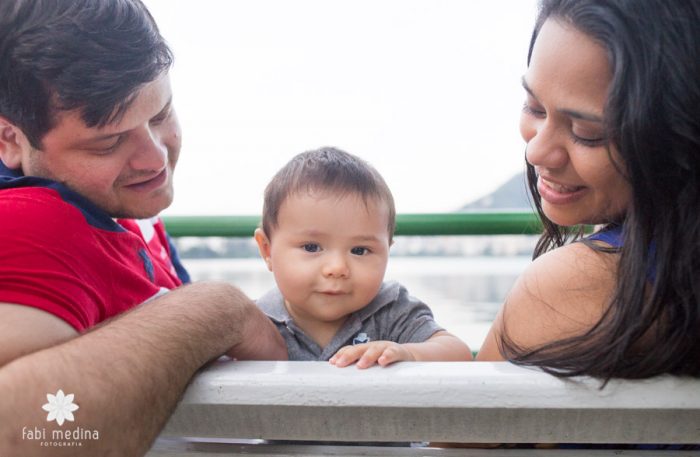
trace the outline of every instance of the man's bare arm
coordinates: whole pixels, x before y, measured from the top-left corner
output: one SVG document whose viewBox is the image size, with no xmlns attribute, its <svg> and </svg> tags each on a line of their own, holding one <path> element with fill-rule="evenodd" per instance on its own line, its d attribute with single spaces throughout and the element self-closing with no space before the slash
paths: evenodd
<svg viewBox="0 0 700 457">
<path fill-rule="evenodd" d="M 47 347 L 53 346 L 78 336 L 78 332 L 70 325 L 61 319 L 49 313 L 33 307 L 12 304 L 0 303 L 0 367 L 17 358 Z"/>
<path fill-rule="evenodd" d="M 199 283 L 177 289 L 87 333 L 60 344 L 21 357 L 0 368 L 0 389 L 4 399 L 0 406 L 0 456 L 39 455 L 100 455 L 137 456 L 145 453 L 167 420 L 192 376 L 202 365 L 230 349 L 229 354 L 237 358 L 286 359 L 286 349 L 283 341 L 274 326 L 242 292 L 232 286 L 221 283 Z M 44 428 L 49 436 L 55 430 L 68 428 L 99 431 L 99 440 L 84 440 L 81 447 L 43 447 L 36 441 L 26 439 L 22 431 L 24 426 Z M 74 414 L 76 421 L 61 427 L 54 422 L 47 422 L 46 412 L 42 410 L 48 392 L 54 394 L 60 389 L 75 395 L 74 402 L 80 407 Z"/>
</svg>

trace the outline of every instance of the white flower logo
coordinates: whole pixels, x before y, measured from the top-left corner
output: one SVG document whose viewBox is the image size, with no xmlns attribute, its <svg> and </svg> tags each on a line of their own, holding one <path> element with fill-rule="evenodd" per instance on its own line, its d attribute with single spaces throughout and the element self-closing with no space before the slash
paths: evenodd
<svg viewBox="0 0 700 457">
<path fill-rule="evenodd" d="M 47 421 L 56 420 L 59 426 L 63 424 L 65 420 L 74 421 L 73 411 L 79 409 L 79 406 L 73 402 L 74 394 L 65 395 L 63 391 L 60 388 L 55 395 L 47 394 L 48 403 L 43 405 L 42 409 L 48 412 Z"/>
</svg>

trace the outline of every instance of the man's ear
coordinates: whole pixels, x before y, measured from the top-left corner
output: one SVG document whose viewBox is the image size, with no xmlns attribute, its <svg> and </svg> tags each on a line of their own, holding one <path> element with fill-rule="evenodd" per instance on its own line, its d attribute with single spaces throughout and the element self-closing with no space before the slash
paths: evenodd
<svg viewBox="0 0 700 457">
<path fill-rule="evenodd" d="M 265 262 L 267 266 L 269 271 L 272 271 L 271 252 L 271 246 L 270 241 L 266 234 L 261 228 L 257 228 L 254 233 L 254 237 L 259 249 L 260 256 L 262 257 Z"/>
<path fill-rule="evenodd" d="M 23 153 L 29 146 L 29 142 L 20 128 L 16 126 L 4 117 L 0 116 L 0 159 L 8 169 L 20 169 L 22 164 Z"/>
</svg>

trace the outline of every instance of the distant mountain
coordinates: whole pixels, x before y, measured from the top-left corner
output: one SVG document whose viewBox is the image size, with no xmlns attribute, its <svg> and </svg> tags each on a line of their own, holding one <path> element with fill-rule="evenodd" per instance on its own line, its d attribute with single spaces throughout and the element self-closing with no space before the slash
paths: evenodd
<svg viewBox="0 0 700 457">
<path fill-rule="evenodd" d="M 514 209 L 531 210 L 524 173 L 520 172 L 514 176 L 491 193 L 475 200 L 461 207 L 458 211 L 468 211 L 490 209 Z"/>
</svg>

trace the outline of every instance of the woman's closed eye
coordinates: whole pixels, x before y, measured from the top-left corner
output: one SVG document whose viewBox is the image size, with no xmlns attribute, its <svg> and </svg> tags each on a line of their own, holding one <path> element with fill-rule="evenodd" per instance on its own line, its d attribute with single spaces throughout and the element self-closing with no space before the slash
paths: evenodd
<svg viewBox="0 0 700 457">
<path fill-rule="evenodd" d="M 593 148 L 594 147 L 598 147 L 606 143 L 606 138 L 602 133 L 596 132 L 577 131 L 577 128 L 573 128 L 571 134 L 572 139 L 574 143 Z"/>
<path fill-rule="evenodd" d="M 596 134 L 578 134 L 571 130 L 570 135 L 572 140 L 575 144 L 579 144 L 591 148 L 598 147 L 606 143 L 606 139 L 604 136 Z M 528 99 L 523 105 L 522 109 L 524 114 L 538 118 L 543 119 L 547 117 L 546 111 L 537 107 L 532 105 Z"/>
<path fill-rule="evenodd" d="M 593 139 L 583 138 L 576 135 L 572 134 L 572 139 L 574 143 L 583 145 L 584 146 L 592 148 L 602 146 L 606 142 L 605 138 L 597 138 Z"/>
<path fill-rule="evenodd" d="M 526 101 L 523 105 L 522 109 L 523 113 L 539 118 L 543 118 L 546 117 L 546 112 L 543 110 L 533 106 L 528 102 Z"/>
</svg>

